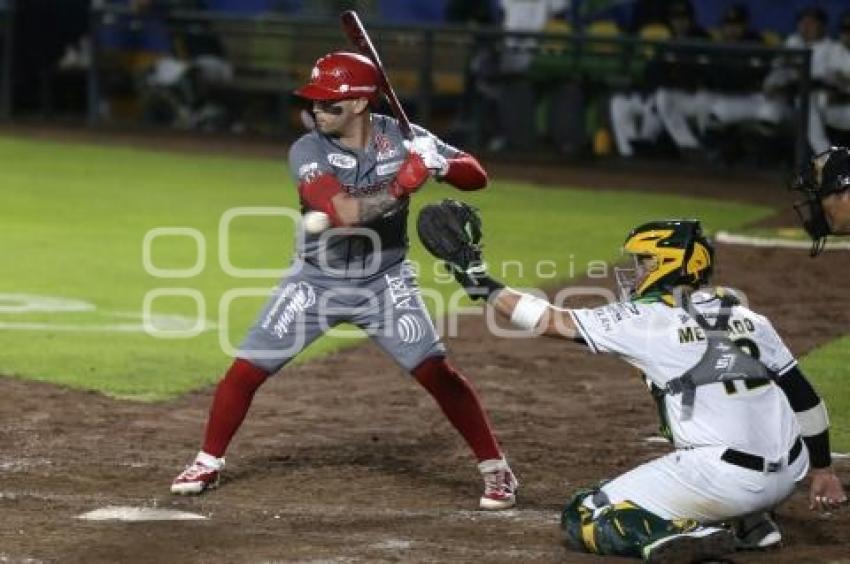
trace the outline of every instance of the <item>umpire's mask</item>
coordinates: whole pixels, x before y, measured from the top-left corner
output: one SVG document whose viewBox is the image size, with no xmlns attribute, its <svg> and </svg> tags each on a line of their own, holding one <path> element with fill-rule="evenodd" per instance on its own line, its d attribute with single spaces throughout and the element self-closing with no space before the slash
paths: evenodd
<svg viewBox="0 0 850 564">
<path fill-rule="evenodd" d="M 816 155 L 808 162 L 792 184 L 791 189 L 803 193 L 804 199 L 795 203 L 794 207 L 801 220 L 804 229 L 812 239 L 811 257 L 816 256 L 823 250 L 827 237 L 831 232 L 823 207 L 822 199 L 830 195 L 850 188 L 850 149 L 843 147 L 834 147 Z"/>
</svg>

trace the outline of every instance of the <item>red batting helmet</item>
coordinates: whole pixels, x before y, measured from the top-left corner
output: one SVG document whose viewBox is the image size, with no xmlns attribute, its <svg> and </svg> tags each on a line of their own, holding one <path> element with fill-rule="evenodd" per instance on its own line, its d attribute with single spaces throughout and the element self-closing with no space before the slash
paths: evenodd
<svg viewBox="0 0 850 564">
<path fill-rule="evenodd" d="M 375 65 L 365 56 L 350 52 L 333 52 L 318 59 L 313 67 L 308 84 L 294 91 L 296 95 L 312 100 L 338 100 L 365 97 L 373 101 L 377 100 L 378 93 L 379 73 Z"/>
</svg>

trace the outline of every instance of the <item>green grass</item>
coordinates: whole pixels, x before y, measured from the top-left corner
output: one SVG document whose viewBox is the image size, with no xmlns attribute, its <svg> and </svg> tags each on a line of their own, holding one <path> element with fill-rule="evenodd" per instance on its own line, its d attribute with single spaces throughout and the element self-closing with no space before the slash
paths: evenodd
<svg viewBox="0 0 850 564">
<path fill-rule="evenodd" d="M 828 406 L 831 425 L 830 436 L 833 451 L 848 453 L 850 449 L 850 396 L 847 392 L 850 368 L 850 336 L 845 336 L 815 350 L 802 359 L 801 365 L 804 372 L 812 380 L 818 391 L 825 400 Z"/>
<path fill-rule="evenodd" d="M 811 242 L 810 236 L 800 227 L 750 227 L 744 229 L 736 230 L 735 234 L 740 235 L 744 235 L 769 239 L 777 239 L 795 241 Z"/>
<path fill-rule="evenodd" d="M 49 143 L 0 138 L 0 257 L 0 294 L 30 294 L 82 300 L 96 306 L 96 311 L 9 312 L 0 296 L 0 372 L 144 400 L 169 398 L 216 381 L 228 361 L 214 330 L 189 339 L 158 339 L 141 332 L 104 331 L 104 325 L 128 324 L 136 327 L 146 292 L 162 287 L 185 287 L 199 291 L 208 305 L 206 318 L 218 322 L 221 295 L 234 288 L 256 288 L 267 292 L 278 282 L 275 278 L 239 279 L 228 276 L 218 264 L 218 220 L 229 208 L 249 206 L 296 206 L 296 192 L 281 160 L 249 159 L 175 154 L 122 148 Z M 464 194 L 433 182 L 415 197 L 414 207 L 446 197 L 461 197 L 483 210 L 487 259 L 498 276 L 505 263 L 504 280 L 515 286 L 546 284 L 586 272 L 588 261 L 616 261 L 625 232 L 636 223 L 659 217 L 699 216 L 709 230 L 736 228 L 769 215 L 769 208 L 681 197 L 615 192 L 544 188 L 495 178 L 487 191 Z M 142 241 L 150 228 L 182 226 L 199 230 L 206 238 L 206 267 L 200 275 L 186 279 L 154 279 L 142 267 Z M 290 258 L 294 234 L 292 225 L 278 218 L 235 219 L 232 228 L 231 261 L 239 267 L 282 268 Z M 153 262 L 160 268 L 186 268 L 195 262 L 194 244 L 186 237 L 157 239 L 152 246 Z M 241 298 L 230 307 L 229 340 L 236 345 L 262 304 L 263 298 Z M 422 265 L 421 284 L 447 295 L 456 289 L 454 284 L 436 282 L 437 271 L 411 231 L 413 242 L 411 257 Z M 165 298 L 154 303 L 155 313 L 192 315 L 195 305 L 187 299 Z M 338 340 L 322 339 L 300 357 L 301 361 L 342 345 Z M 541 260 L 552 261 L 541 274 L 533 267 Z M 40 329 L 20 330 L 20 323 L 41 323 Z"/>
</svg>

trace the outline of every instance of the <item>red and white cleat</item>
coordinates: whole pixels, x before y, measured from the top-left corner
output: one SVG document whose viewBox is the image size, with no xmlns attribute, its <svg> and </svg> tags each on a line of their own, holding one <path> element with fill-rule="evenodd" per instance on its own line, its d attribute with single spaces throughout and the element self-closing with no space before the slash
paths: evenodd
<svg viewBox="0 0 850 564">
<path fill-rule="evenodd" d="M 224 458 L 217 458 L 202 452 L 198 454 L 192 465 L 188 466 L 176 477 L 171 486 L 171 493 L 179 495 L 198 495 L 209 489 L 213 489 L 217 487 L 219 483 L 221 472 L 224 467 Z"/>
<path fill-rule="evenodd" d="M 502 458 L 482 461 L 478 466 L 484 480 L 484 491 L 479 504 L 480 509 L 489 510 L 502 510 L 514 507 L 516 503 L 516 496 L 519 485 L 518 481 L 514 475 L 506 461 Z"/>
</svg>

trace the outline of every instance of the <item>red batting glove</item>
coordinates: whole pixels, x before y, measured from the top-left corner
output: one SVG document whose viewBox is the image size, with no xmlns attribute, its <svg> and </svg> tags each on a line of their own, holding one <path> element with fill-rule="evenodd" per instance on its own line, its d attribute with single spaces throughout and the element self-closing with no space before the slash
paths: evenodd
<svg viewBox="0 0 850 564">
<path fill-rule="evenodd" d="M 408 152 L 405 160 L 402 164 L 395 178 L 389 187 L 389 193 L 396 198 L 401 198 L 409 195 L 416 191 L 426 182 L 430 175 L 430 171 L 426 166 L 422 158 L 416 152 Z"/>
</svg>

